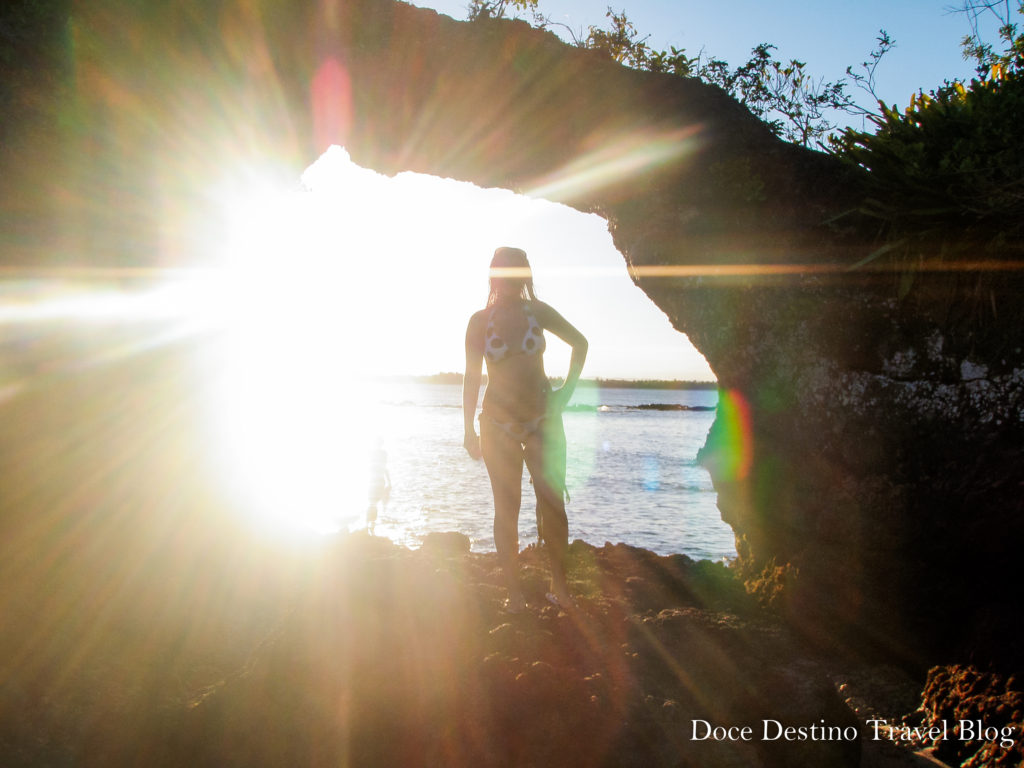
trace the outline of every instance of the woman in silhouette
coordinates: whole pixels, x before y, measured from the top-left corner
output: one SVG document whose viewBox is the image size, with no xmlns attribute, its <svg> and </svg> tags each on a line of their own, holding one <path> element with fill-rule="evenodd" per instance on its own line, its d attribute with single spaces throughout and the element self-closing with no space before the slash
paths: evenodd
<svg viewBox="0 0 1024 768">
<path fill-rule="evenodd" d="M 473 459 L 483 458 L 490 478 L 495 506 L 494 529 L 495 544 L 508 592 L 507 610 L 519 613 L 526 605 L 517 574 L 518 530 L 523 464 L 530 472 L 537 500 L 538 527 L 550 557 L 551 575 L 549 601 L 564 608 L 572 605 L 565 574 L 568 528 L 565 507 L 566 442 L 561 418 L 580 376 L 588 348 L 585 337 L 550 306 L 536 299 L 527 253 L 517 248 L 498 247 L 491 262 L 490 289 L 486 307 L 472 315 L 467 326 L 463 402 L 466 450 Z M 569 371 L 561 388 L 552 389 L 543 368 L 546 329 L 572 347 Z M 488 382 L 479 418 L 480 432 L 477 436 L 474 422 L 484 360 L 487 367 Z"/>
</svg>

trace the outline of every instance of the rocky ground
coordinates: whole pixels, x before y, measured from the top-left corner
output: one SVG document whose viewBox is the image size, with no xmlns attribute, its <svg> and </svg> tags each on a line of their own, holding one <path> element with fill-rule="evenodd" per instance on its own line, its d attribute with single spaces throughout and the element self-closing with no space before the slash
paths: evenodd
<svg viewBox="0 0 1024 768">
<path fill-rule="evenodd" d="M 519 614 L 507 613 L 495 554 L 468 552 L 468 540 L 459 534 L 433 535 L 415 552 L 355 533 L 320 554 L 301 574 L 254 590 L 246 605 L 189 616 L 155 608 L 106 624 L 104 643 L 82 643 L 84 623 L 34 650 L 7 648 L 0 707 L 0 744 L 5 764 L 150 765 L 697 766 L 907 766 L 939 764 L 927 744 L 873 739 L 864 722 L 872 717 L 899 725 L 918 708 L 923 681 L 877 661 L 827 659 L 812 652 L 754 604 L 722 564 L 662 556 L 624 545 L 572 544 L 570 576 L 578 607 L 563 611 L 545 600 L 547 577 L 544 551 L 529 547 L 519 558 L 529 607 Z M 14 617 L 29 637 L 35 620 L 31 606 L 22 605 Z M 699 738 L 710 727 L 733 728 L 734 739 Z M 786 727 L 803 728 L 808 738 L 777 736 Z M 811 726 L 832 728 L 832 738 L 815 738 Z"/>
</svg>

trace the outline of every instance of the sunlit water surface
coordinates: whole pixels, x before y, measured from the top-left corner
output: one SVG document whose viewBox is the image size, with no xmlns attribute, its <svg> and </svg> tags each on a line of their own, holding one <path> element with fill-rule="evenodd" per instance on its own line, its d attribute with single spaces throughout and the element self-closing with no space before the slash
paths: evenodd
<svg viewBox="0 0 1024 768">
<path fill-rule="evenodd" d="M 656 410 L 637 408 L 645 404 L 676 404 L 708 408 L 716 405 L 717 392 L 700 390 L 581 389 L 573 400 L 598 410 L 571 410 L 564 417 L 569 450 L 568 488 L 571 498 L 567 507 L 570 537 L 596 544 L 624 542 L 663 554 L 682 553 L 701 560 L 735 557 L 733 531 L 720 518 L 710 476 L 694 461 L 714 418 L 714 410 Z M 418 546 L 425 534 L 434 531 L 461 531 L 470 537 L 474 551 L 488 551 L 494 548 L 492 529 L 493 504 L 484 463 L 471 460 L 462 447 L 461 389 L 454 385 L 416 385 L 377 390 L 380 433 L 384 441 L 393 488 L 390 500 L 377 523 L 376 532 L 408 546 Z M 533 491 L 524 472 L 522 513 L 519 526 L 521 546 L 537 539 Z M 363 525 L 363 518 L 347 519 L 348 527 Z"/>
<path fill-rule="evenodd" d="M 392 492 L 377 521 L 376 534 L 415 548 L 429 532 L 459 531 L 469 536 L 474 551 L 492 551 L 493 500 L 484 463 L 471 460 L 462 448 L 461 386 L 391 380 L 354 382 L 345 365 L 324 367 L 323 341 L 311 335 L 308 344 L 298 344 L 294 333 L 275 341 L 272 324 L 236 338 L 228 334 L 206 349 L 202 391 L 204 435 L 200 450 L 229 491 L 241 524 L 262 526 L 276 535 L 329 535 L 366 526 L 369 454 L 379 442 L 387 453 Z M 694 462 L 714 419 L 717 392 L 704 390 L 601 389 L 581 385 L 564 417 L 568 443 L 569 536 L 595 544 L 623 542 L 662 554 L 681 553 L 703 560 L 735 557 L 733 533 L 721 520 L 709 474 Z M 39 375 L 70 376 L 75 370 L 107 365 L 181 337 L 165 330 L 145 336 L 130 324 L 39 323 L 35 320 L 13 324 L 4 351 L 4 398 Z M 525 472 L 519 530 L 521 546 L 537 540 L 533 490 Z M 683 405 L 695 410 L 659 410 L 640 407 L 653 404 Z"/>
</svg>

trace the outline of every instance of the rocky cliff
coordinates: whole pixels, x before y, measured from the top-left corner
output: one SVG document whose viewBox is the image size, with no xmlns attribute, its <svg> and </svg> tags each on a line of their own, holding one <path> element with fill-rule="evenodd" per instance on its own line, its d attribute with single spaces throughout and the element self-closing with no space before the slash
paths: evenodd
<svg viewBox="0 0 1024 768">
<path fill-rule="evenodd" d="M 206 185 L 225 157 L 276 157 L 295 171 L 330 143 L 343 143 L 358 163 L 385 172 L 414 170 L 547 197 L 604 216 L 639 285 L 706 356 L 728 395 L 702 456 L 715 480 L 723 517 L 736 531 L 741 570 L 749 585 L 809 636 L 827 645 L 871 644 L 914 666 L 975 652 L 980 659 L 1018 664 L 1022 652 L 1009 623 L 1022 606 L 1009 558 L 1022 540 L 1022 324 L 1014 321 L 1021 280 L 1014 271 L 919 270 L 911 277 L 897 269 L 847 270 L 879 246 L 863 223 L 848 215 L 861 196 L 858 177 L 831 158 L 784 144 L 720 90 L 693 81 L 631 71 L 515 21 L 460 23 L 401 3 L 375 0 L 144 5 L 106 0 L 77 8 L 67 33 L 75 50 L 62 82 L 49 85 L 61 120 L 35 114 L 9 136 L 4 155 L 5 263 L 176 263 L 195 248 L 162 225 L 167 211 L 202 218 Z"/>
</svg>

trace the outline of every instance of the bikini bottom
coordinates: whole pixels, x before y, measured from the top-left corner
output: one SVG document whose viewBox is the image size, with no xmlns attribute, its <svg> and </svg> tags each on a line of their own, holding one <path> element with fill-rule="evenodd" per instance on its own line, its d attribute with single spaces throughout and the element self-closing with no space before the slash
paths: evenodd
<svg viewBox="0 0 1024 768">
<path fill-rule="evenodd" d="M 524 422 L 505 422 L 497 421 L 485 412 L 481 412 L 479 416 L 481 421 L 485 420 L 489 423 L 500 428 L 508 436 L 521 444 L 525 444 L 529 437 L 538 431 L 548 414 L 543 414 L 528 421 Z"/>
<path fill-rule="evenodd" d="M 479 415 L 479 419 L 499 428 L 513 441 L 523 446 L 532 435 L 540 433 L 544 441 L 546 478 L 553 487 L 560 490 L 565 501 L 569 501 L 570 497 L 566 484 L 566 444 L 564 430 L 560 414 L 544 414 L 525 422 L 501 422 L 482 411 Z M 545 428 L 550 421 L 547 431 Z"/>
</svg>

